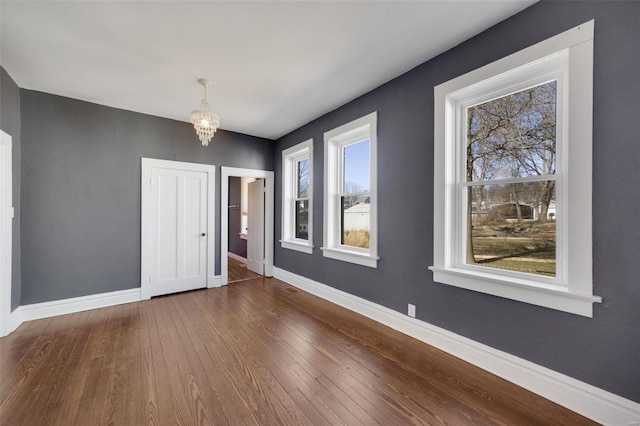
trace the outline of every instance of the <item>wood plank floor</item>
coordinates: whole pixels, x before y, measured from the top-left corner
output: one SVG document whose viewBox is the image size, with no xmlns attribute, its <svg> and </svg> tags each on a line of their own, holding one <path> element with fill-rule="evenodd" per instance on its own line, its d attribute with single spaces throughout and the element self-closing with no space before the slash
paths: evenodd
<svg viewBox="0 0 640 426">
<path fill-rule="evenodd" d="M 228 259 L 228 282 L 234 282 L 261 277 L 261 275 L 247 269 L 247 266 L 248 265 L 230 257 Z"/>
<path fill-rule="evenodd" d="M 439 424 L 562 425 L 593 423 L 544 399 L 407 336 L 274 279 L 260 278 L 213 289 L 194 291 L 145 301 L 25 323 L 14 334 L 0 340 L 0 425 L 156 425 L 160 424 L 307 425 L 368 425 Z"/>
</svg>

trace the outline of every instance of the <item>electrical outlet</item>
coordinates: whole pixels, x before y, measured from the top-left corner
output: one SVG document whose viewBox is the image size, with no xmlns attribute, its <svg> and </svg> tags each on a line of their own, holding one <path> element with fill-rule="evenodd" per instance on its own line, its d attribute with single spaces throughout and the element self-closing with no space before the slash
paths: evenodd
<svg viewBox="0 0 640 426">
<path fill-rule="evenodd" d="M 408 316 L 415 318 L 416 310 L 416 306 L 412 304 L 408 304 Z"/>
</svg>

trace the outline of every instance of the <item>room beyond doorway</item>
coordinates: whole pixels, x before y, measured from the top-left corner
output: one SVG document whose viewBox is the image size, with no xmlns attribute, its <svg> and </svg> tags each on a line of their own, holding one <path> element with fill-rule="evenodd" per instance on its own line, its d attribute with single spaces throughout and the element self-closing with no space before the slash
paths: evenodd
<svg viewBox="0 0 640 426">
<path fill-rule="evenodd" d="M 230 254 L 228 257 L 228 283 L 232 283 L 244 281 L 252 279 L 260 278 L 263 276 L 249 270 L 247 267 L 246 259 L 239 258 Z"/>
<path fill-rule="evenodd" d="M 233 280 L 230 273 L 228 257 L 238 256 L 245 259 L 248 265 L 248 269 L 258 272 L 257 276 L 263 275 L 269 277 L 273 275 L 274 215 L 274 172 L 268 171 L 227 167 L 221 167 L 221 178 L 221 270 L 222 286 Z M 251 221 L 251 213 L 243 223 L 241 214 L 244 210 L 242 207 L 241 196 L 233 198 L 230 183 L 239 181 L 233 178 L 243 178 L 250 189 L 253 185 L 254 198 L 260 198 L 263 205 L 257 209 L 260 213 L 260 225 Z M 246 228 L 250 228 L 245 236 L 246 252 L 234 253 L 238 251 L 235 240 L 238 235 L 245 233 Z M 254 231 L 261 228 L 260 234 L 261 240 L 258 251 L 252 244 L 251 231 L 252 227 Z M 257 205 L 250 202 L 246 211 L 252 210 L 251 205 Z M 251 201 L 251 190 L 246 197 Z M 259 192 L 255 189 L 259 187 Z"/>
<path fill-rule="evenodd" d="M 230 176 L 228 190 L 228 248 L 229 255 L 233 255 L 239 260 L 246 264 L 247 269 L 260 275 L 264 275 L 265 255 L 265 179 L 259 178 Z"/>
</svg>

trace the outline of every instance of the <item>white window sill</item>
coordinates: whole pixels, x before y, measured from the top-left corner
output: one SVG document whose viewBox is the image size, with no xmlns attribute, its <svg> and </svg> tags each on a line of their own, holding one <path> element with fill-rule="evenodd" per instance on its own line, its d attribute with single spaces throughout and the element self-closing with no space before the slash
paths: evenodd
<svg viewBox="0 0 640 426">
<path fill-rule="evenodd" d="M 434 273 L 434 281 L 445 284 L 519 301 L 558 310 L 588 317 L 593 317 L 593 303 L 598 303 L 602 301 L 601 297 L 570 292 L 566 287 L 557 285 L 545 284 L 527 280 L 500 276 L 495 274 L 472 271 L 460 268 L 443 268 L 432 266 L 428 268 Z"/>
<path fill-rule="evenodd" d="M 313 245 L 309 243 L 295 240 L 280 240 L 281 246 L 283 248 L 294 250 L 310 254 L 312 254 L 313 250 Z"/>
<path fill-rule="evenodd" d="M 246 240 L 247 240 L 248 236 L 248 234 L 244 233 L 239 233 L 241 239 Z"/>
<path fill-rule="evenodd" d="M 322 247 L 323 256 L 334 259 L 352 263 L 373 268 L 377 268 L 377 264 L 379 257 L 370 255 L 370 254 L 335 248 Z"/>
</svg>

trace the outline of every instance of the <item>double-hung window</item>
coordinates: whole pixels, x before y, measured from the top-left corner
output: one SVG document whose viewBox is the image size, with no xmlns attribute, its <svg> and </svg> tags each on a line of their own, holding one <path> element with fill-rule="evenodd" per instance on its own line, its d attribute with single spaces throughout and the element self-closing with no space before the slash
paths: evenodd
<svg viewBox="0 0 640 426">
<path fill-rule="evenodd" d="M 313 198 L 313 139 L 308 140 L 283 151 L 282 156 L 283 183 L 282 228 L 281 247 L 308 253 L 312 253 L 313 249 L 313 212 L 312 208 Z"/>
<path fill-rule="evenodd" d="M 377 157 L 377 112 L 372 113 L 332 130 L 324 134 L 325 150 L 324 224 L 324 237 L 323 256 L 370 267 L 377 268 L 377 177 L 376 173 Z"/>
<path fill-rule="evenodd" d="M 593 45 L 593 21 L 435 87 L 434 240 L 434 281 L 443 283 L 586 316 L 592 316 L 592 304 L 602 300 L 592 294 L 591 209 Z"/>
</svg>

